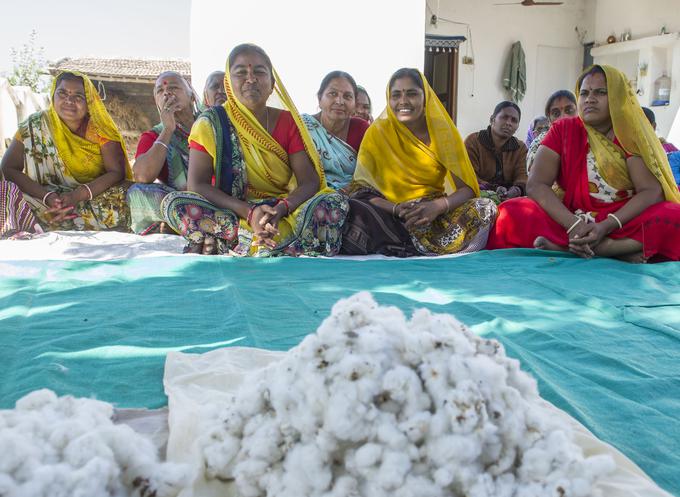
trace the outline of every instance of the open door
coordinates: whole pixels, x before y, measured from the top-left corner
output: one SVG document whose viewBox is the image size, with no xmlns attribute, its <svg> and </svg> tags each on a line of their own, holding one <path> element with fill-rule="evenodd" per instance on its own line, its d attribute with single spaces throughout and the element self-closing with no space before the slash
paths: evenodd
<svg viewBox="0 0 680 497">
<path fill-rule="evenodd" d="M 451 117 L 455 124 L 457 117 L 458 73 L 459 45 L 467 39 L 462 36 L 448 36 L 426 35 L 425 42 L 424 75 Z"/>
</svg>

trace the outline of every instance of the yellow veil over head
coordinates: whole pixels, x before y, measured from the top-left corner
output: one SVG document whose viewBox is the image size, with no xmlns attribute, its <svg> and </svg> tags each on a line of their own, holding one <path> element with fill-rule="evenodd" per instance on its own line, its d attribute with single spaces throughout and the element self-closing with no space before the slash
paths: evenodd
<svg viewBox="0 0 680 497">
<path fill-rule="evenodd" d="M 227 101 L 223 104 L 239 138 L 245 162 L 248 167 L 248 194 L 257 198 L 284 197 L 296 188 L 297 184 L 291 169 L 287 152 L 272 137 L 249 109 L 236 98 L 230 78 L 230 61 L 227 60 L 224 83 L 227 97 Z M 303 141 L 305 149 L 319 177 L 321 191 L 332 191 L 327 186 L 324 172 L 318 152 L 309 133 L 276 70 L 272 66 L 272 76 L 274 80 L 274 91 L 286 110 L 290 112 Z M 258 52 L 263 49 L 250 44 L 253 50 Z"/>
<path fill-rule="evenodd" d="M 357 183 L 370 186 L 381 192 L 391 202 L 399 203 L 431 195 L 444 194 L 446 186 L 455 191 L 456 187 L 451 175 L 455 175 L 474 191 L 475 196 L 479 196 L 479 184 L 469 158 L 463 141 L 451 118 L 422 73 L 418 71 L 424 90 L 425 97 L 424 110 L 430 141 L 429 146 L 422 142 L 402 123 L 398 120 L 390 106 L 390 88 L 388 83 L 386 108 L 368 129 L 363 139 L 359 152 L 354 178 Z"/>
<path fill-rule="evenodd" d="M 126 163 L 126 179 L 132 179 L 132 172 L 127 157 L 127 153 L 124 141 L 117 127 L 105 107 L 96 89 L 90 79 L 85 75 L 76 71 L 62 71 L 53 79 L 50 95 L 51 99 L 49 108 L 45 111 L 50 132 L 60 158 L 69 174 L 80 183 L 87 183 L 104 174 L 105 170 L 101 152 L 101 142 L 111 141 L 119 142 L 122 148 Z M 59 76 L 64 73 L 69 73 L 81 78 L 83 82 L 89 119 L 85 139 L 73 133 L 57 114 L 54 104 L 54 96 Z"/>
<path fill-rule="evenodd" d="M 661 184 L 666 201 L 680 203 L 680 195 L 670 168 L 667 156 L 658 137 L 645 115 L 624 73 L 611 66 L 605 65 L 597 65 L 604 71 L 606 78 L 609 110 L 614 133 L 624 149 L 628 154 L 641 157 L 646 166 Z M 613 143 L 592 127 L 584 123 L 588 136 L 589 145 L 595 157 L 599 171 L 605 181 L 615 188 L 630 190 L 633 186 L 627 167 L 625 157 Z M 591 66 L 582 73 L 577 82 L 576 95 L 580 93 L 579 85 L 585 77 L 595 66 Z M 579 107 L 579 116 L 583 117 Z"/>
</svg>

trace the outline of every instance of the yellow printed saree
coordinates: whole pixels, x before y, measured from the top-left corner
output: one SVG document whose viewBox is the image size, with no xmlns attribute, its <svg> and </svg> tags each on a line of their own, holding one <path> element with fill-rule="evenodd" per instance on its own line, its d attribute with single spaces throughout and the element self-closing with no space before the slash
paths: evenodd
<svg viewBox="0 0 680 497">
<path fill-rule="evenodd" d="M 74 134 L 58 116 L 53 103 L 56 86 L 56 77 L 51 89 L 52 101 L 48 110 L 36 112 L 20 124 L 16 137 L 24 146 L 24 174 L 47 189 L 59 193 L 72 191 L 104 174 L 105 170 L 100 147 L 110 141 L 120 142 L 125 155 L 125 146 L 121 135 L 112 119 L 106 110 L 92 82 L 83 73 L 71 72 L 83 79 L 89 117 L 84 138 Z M 55 225 L 45 213 L 47 206 L 39 199 L 23 195 L 45 229 L 77 230 L 127 230 L 129 225 L 129 210 L 125 201 L 125 194 L 128 184 L 124 182 L 110 188 L 90 201 L 82 202 L 75 206 L 76 218 Z M 130 167 L 126 162 L 126 178 L 131 179 L 132 175 Z"/>
</svg>

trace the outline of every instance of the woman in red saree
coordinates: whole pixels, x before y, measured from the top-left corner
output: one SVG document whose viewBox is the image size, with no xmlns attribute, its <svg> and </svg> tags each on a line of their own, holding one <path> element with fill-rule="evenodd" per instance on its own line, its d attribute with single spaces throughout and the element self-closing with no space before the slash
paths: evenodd
<svg viewBox="0 0 680 497">
<path fill-rule="evenodd" d="M 623 73 L 610 66 L 592 66 L 579 78 L 577 86 L 579 116 L 563 119 L 553 124 L 537 153 L 527 186 L 528 198 L 509 199 L 500 206 L 496 225 L 490 236 L 487 249 L 523 247 L 568 251 L 585 258 L 596 256 L 614 257 L 633 262 L 645 262 L 651 258 L 655 260 L 680 260 L 680 194 L 676 186 L 665 154 Z M 561 201 L 551 187 L 556 180 L 565 194 Z"/>
</svg>

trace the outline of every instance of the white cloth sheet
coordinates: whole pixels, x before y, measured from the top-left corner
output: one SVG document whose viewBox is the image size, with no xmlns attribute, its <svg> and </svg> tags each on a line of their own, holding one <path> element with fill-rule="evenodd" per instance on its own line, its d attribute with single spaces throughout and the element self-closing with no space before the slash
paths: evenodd
<svg viewBox="0 0 680 497">
<path fill-rule="evenodd" d="M 164 379 L 164 387 L 169 400 L 169 437 L 167 451 L 167 461 L 193 464 L 195 470 L 193 484 L 181 492 L 180 497 L 206 497 L 237 496 L 235 485 L 214 480 L 208 481 L 203 477 L 200 454 L 195 442 L 197 434 L 206 423 L 205 405 L 223 402 L 237 391 L 247 373 L 264 367 L 279 359 L 283 353 L 244 347 L 230 347 L 211 351 L 203 354 L 169 353 L 166 360 Z M 673 497 L 660 488 L 633 462 L 612 446 L 598 439 L 577 421 L 565 412 L 546 402 L 546 405 L 573 427 L 576 442 L 582 449 L 585 455 L 609 454 L 616 462 L 616 471 L 599 482 L 598 487 L 606 497 Z"/>
</svg>

